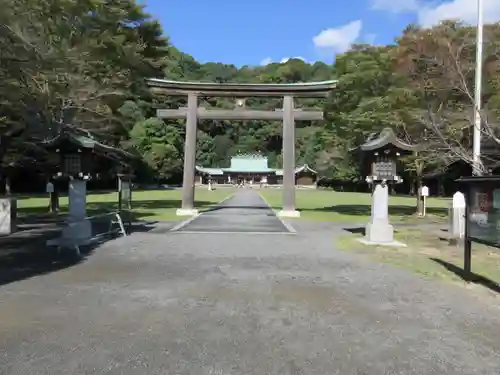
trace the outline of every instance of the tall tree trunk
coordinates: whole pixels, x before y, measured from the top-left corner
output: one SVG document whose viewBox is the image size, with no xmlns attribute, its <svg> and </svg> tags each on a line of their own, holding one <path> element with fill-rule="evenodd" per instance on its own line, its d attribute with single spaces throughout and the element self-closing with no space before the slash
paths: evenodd
<svg viewBox="0 0 500 375">
<path fill-rule="evenodd" d="M 417 214 L 420 216 L 424 215 L 423 214 L 423 200 L 421 197 L 422 181 L 420 176 L 417 176 L 416 181 L 415 179 L 417 190 L 417 195 L 416 193 L 417 201 Z"/>
<path fill-rule="evenodd" d="M 443 177 L 438 177 L 437 181 L 438 187 L 438 196 L 445 196 L 444 181 Z"/>
<path fill-rule="evenodd" d="M 410 190 L 409 192 L 410 196 L 414 196 L 415 194 L 415 186 L 416 182 L 411 176 L 410 179 L 410 184 L 409 188 Z"/>
<path fill-rule="evenodd" d="M 11 194 L 11 180 L 9 175 L 7 174 L 4 175 L 5 190 L 5 194 L 6 196 L 10 196 Z"/>
</svg>

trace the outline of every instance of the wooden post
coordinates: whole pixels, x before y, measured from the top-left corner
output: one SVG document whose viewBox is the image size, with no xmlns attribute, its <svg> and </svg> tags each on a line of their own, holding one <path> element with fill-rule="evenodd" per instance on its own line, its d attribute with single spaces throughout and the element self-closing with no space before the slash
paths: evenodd
<svg viewBox="0 0 500 375">
<path fill-rule="evenodd" d="M 195 188 L 195 175 L 196 153 L 197 129 L 197 118 L 198 104 L 197 95 L 193 93 L 188 95 L 188 104 L 186 120 L 186 127 L 184 153 L 183 188 L 182 186 L 182 207 L 176 211 L 178 216 L 190 216 L 195 215 L 199 212 L 194 208 Z"/>
<path fill-rule="evenodd" d="M 294 100 L 293 96 L 284 96 L 283 101 L 283 204 L 282 211 L 278 214 L 283 217 L 297 217 L 301 215 L 295 208 L 295 133 L 294 110 Z"/>
</svg>

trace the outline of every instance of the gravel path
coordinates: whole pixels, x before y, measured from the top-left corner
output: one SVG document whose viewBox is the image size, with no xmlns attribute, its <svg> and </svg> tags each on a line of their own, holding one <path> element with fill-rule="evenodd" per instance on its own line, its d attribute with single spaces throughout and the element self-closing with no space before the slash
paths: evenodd
<svg viewBox="0 0 500 375">
<path fill-rule="evenodd" d="M 177 229 L 177 231 L 186 232 L 202 232 L 247 233 L 285 233 L 289 232 L 280 219 L 276 217 L 274 212 L 256 191 L 249 189 L 242 189 L 212 209 L 203 213 L 195 219 Z"/>
<path fill-rule="evenodd" d="M 459 288 L 424 279 L 405 271 L 372 262 L 366 258 L 334 250 L 334 236 L 342 230 L 335 226 L 293 222 L 298 234 L 230 234 L 138 233 L 109 242 L 94 251 L 84 262 L 69 268 L 0 286 L 0 374 L 180 374 L 185 375 L 232 374 L 378 375 L 387 374 L 465 374 L 498 375 L 500 371 L 500 310 L 491 302 L 478 300 Z"/>
</svg>

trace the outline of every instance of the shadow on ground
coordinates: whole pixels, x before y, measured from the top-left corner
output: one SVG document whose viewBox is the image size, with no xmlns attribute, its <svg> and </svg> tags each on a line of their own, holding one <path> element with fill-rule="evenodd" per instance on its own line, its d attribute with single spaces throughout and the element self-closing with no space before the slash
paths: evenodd
<svg viewBox="0 0 500 375">
<path fill-rule="evenodd" d="M 351 228 L 343 228 L 344 230 L 349 232 L 353 234 L 359 234 L 363 236 L 365 236 L 365 228 L 363 227 L 355 227 Z"/>
<path fill-rule="evenodd" d="M 310 210 L 326 212 L 333 212 L 338 213 L 343 215 L 358 216 L 371 216 L 371 205 L 335 205 L 335 206 L 315 208 Z M 409 216 L 414 215 L 416 208 L 413 206 L 389 205 L 389 215 L 398 216 Z M 428 215 L 444 216 L 448 215 L 448 208 L 431 207 L 427 207 L 426 211 Z"/>
<path fill-rule="evenodd" d="M 364 205 L 339 205 L 308 208 L 298 207 L 298 210 L 302 212 L 311 211 L 327 213 L 336 213 L 344 216 L 363 217 L 369 217 L 371 214 L 371 205 L 368 204 Z M 395 217 L 399 216 L 402 217 L 415 217 L 416 211 L 415 206 L 395 205 L 389 205 L 389 215 Z M 448 214 L 448 209 L 439 207 L 426 207 L 426 213 L 430 216 L 446 217 Z M 272 209 L 277 210 L 281 209 L 281 206 L 273 205 Z"/>
<path fill-rule="evenodd" d="M 484 276 L 471 272 L 468 276 L 464 269 L 453 264 L 437 258 L 428 258 L 431 260 L 442 266 L 462 279 L 462 280 L 471 282 L 482 286 L 487 288 L 496 293 L 500 293 L 500 285 L 494 281 Z"/>
<path fill-rule="evenodd" d="M 149 211 L 171 209 L 178 209 L 181 205 L 181 201 L 177 199 L 165 199 L 163 200 L 133 200 L 132 207 L 134 211 L 149 210 Z M 19 207 L 17 211 L 21 221 L 26 220 L 25 217 L 34 216 L 38 218 L 36 222 L 43 222 L 43 220 L 51 221 L 51 217 L 56 216 L 48 213 L 48 207 L 42 206 L 38 206 L 36 207 Z M 91 216 L 104 212 L 118 211 L 118 203 L 113 201 L 108 202 L 87 202 L 87 215 Z M 195 200 L 195 207 L 206 207 L 214 204 L 214 201 L 205 201 Z M 67 211 L 67 206 L 62 206 L 59 214 L 65 214 Z"/>
<path fill-rule="evenodd" d="M 227 209 L 243 209 L 262 210 L 267 210 L 271 211 L 270 207 L 266 205 L 258 206 L 250 206 L 230 205 L 224 205 L 220 206 L 214 206 L 203 210 L 201 211 L 206 212 L 217 211 Z"/>
<path fill-rule="evenodd" d="M 59 227 L 51 227 L 40 230 L 33 229 L 21 231 L 9 236 L 0 237 L 0 285 L 6 284 L 35 276 L 57 271 L 75 265 L 83 260 L 68 254 L 64 253 L 59 254 L 56 249 L 46 247 L 46 241 L 53 238 L 57 237 L 60 231 Z"/>
<path fill-rule="evenodd" d="M 82 262 L 91 255 L 101 245 L 119 236 L 118 233 L 100 236 L 92 245 L 80 247 L 81 257 L 77 257 L 73 251 L 63 249 L 60 253 L 55 247 L 46 247 L 46 241 L 59 237 L 62 227 L 63 214 L 50 218 L 52 222 L 47 218 L 44 223 L 39 223 L 36 217 L 24 218 L 32 224 L 20 224 L 18 232 L 8 236 L 0 237 L 0 285 L 3 285 L 40 275 L 58 271 L 73 266 Z M 139 215 L 134 215 L 131 225 L 125 225 L 128 235 L 138 232 L 149 232 L 156 228 L 157 221 L 142 221 L 138 220 Z M 109 229 L 109 222 L 93 223 L 92 228 L 94 234 L 106 233 Z"/>
</svg>

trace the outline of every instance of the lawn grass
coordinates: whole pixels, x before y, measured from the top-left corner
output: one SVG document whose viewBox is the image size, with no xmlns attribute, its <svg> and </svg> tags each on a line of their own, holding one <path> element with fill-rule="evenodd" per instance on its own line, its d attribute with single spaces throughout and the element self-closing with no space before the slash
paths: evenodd
<svg viewBox="0 0 500 375">
<path fill-rule="evenodd" d="M 301 218 L 308 220 L 347 223 L 367 223 L 371 213 L 371 194 L 366 193 L 337 192 L 332 190 L 312 189 L 296 189 L 296 204 L 297 210 L 301 211 Z M 420 219 L 415 215 L 416 207 L 416 197 L 392 196 L 389 199 L 389 212 L 392 223 L 442 223 L 446 220 L 450 199 L 430 197 L 427 202 L 427 215 L 425 219 Z M 261 189 L 260 193 L 273 209 L 279 211 L 282 206 L 282 189 Z"/>
<path fill-rule="evenodd" d="M 376 261 L 387 263 L 433 278 L 454 283 L 464 284 L 463 261 L 463 248 L 457 245 L 449 245 L 448 241 L 442 240 L 427 230 L 415 229 L 401 229 L 395 231 L 395 239 L 404 243 L 408 247 L 390 247 L 365 245 L 356 240 L 363 234 L 355 234 L 342 236 L 337 239 L 336 249 L 365 255 Z M 472 243 L 472 277 L 474 282 L 484 286 L 496 292 L 500 292 L 500 249 L 495 248 L 480 244 Z"/>
<path fill-rule="evenodd" d="M 186 218 L 176 216 L 176 209 L 181 207 L 181 189 L 175 189 L 171 190 L 151 190 L 133 191 L 132 196 L 132 204 L 134 215 L 137 219 L 146 220 L 157 220 L 162 221 L 181 220 Z M 118 207 L 118 192 L 100 193 L 92 193 L 90 192 L 87 197 L 87 215 L 90 216 L 105 212 L 117 211 Z M 206 209 L 231 195 L 234 191 L 230 188 L 220 188 L 209 192 L 206 188 L 197 188 L 195 192 L 195 207 L 200 210 Z M 20 217 L 43 215 L 47 213 L 48 209 L 48 198 L 42 197 L 37 197 L 27 198 L 23 197 L 18 199 L 18 212 Z M 64 196 L 60 198 L 60 205 L 61 213 L 66 213 L 68 206 L 68 197 Z"/>
</svg>

